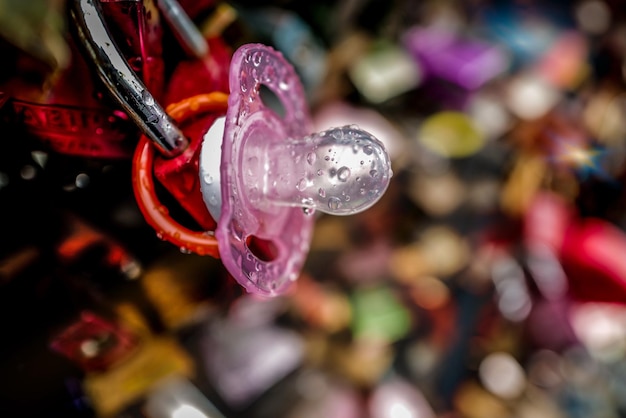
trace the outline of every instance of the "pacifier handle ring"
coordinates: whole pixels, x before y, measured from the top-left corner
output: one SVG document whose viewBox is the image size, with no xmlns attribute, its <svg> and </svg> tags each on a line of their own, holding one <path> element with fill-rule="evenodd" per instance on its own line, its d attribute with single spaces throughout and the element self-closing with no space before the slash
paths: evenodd
<svg viewBox="0 0 626 418">
<path fill-rule="evenodd" d="M 155 152 L 155 148 L 150 139 L 142 135 L 137 145 L 133 158 L 132 170 L 133 188 L 137 203 L 147 223 L 155 229 L 159 238 L 166 240 L 186 251 L 190 251 L 202 255 L 209 255 L 215 258 L 219 258 L 218 243 L 215 236 L 203 231 L 193 231 L 181 225 L 171 218 L 166 207 L 161 204 L 156 194 L 153 173 L 153 167 Z M 225 112 L 228 104 L 228 95 L 220 91 L 207 94 L 202 94 L 188 98 L 168 106 L 166 111 L 178 124 L 196 114 L 207 112 Z"/>
</svg>

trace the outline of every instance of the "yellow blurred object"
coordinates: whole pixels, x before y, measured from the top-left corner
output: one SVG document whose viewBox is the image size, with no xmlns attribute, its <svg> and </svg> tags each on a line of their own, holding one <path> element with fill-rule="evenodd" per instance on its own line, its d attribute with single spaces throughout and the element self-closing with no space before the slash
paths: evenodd
<svg viewBox="0 0 626 418">
<path fill-rule="evenodd" d="M 518 157 L 502 192 L 501 199 L 501 205 L 504 212 L 513 216 L 520 216 L 525 212 L 533 197 L 541 186 L 545 176 L 546 170 L 546 164 L 543 157 L 539 155 L 529 154 L 520 154 Z"/>
<path fill-rule="evenodd" d="M 482 388 L 477 383 L 471 382 L 466 382 L 457 391 L 454 401 L 455 407 L 462 416 L 468 418 L 498 418 L 511 416 L 505 404 L 497 398 Z"/>
<path fill-rule="evenodd" d="M 68 67 L 70 60 L 70 51 L 66 40 L 65 1 L 59 0 L 0 0 L 0 36 L 13 45 L 38 60 L 44 63 L 53 71 L 59 70 Z"/>
<path fill-rule="evenodd" d="M 430 266 L 430 271 L 434 274 L 440 277 L 445 277 L 450 276 L 456 273 L 466 266 L 469 261 L 470 253 L 470 247 L 466 240 L 460 235 L 450 228 L 442 226 L 435 226 L 428 229 L 420 236 L 420 240 L 422 247 L 423 255 Z"/>
<path fill-rule="evenodd" d="M 585 107 L 583 114 L 583 119 L 587 128 L 598 140 L 607 145 L 624 147 L 623 143 L 623 139 L 626 135 L 626 112 L 624 111 L 626 103 L 626 95 L 612 89 L 606 88 L 599 91 L 592 96 Z"/>
<path fill-rule="evenodd" d="M 468 243 L 459 235 L 450 228 L 437 226 L 428 229 L 421 235 L 419 241 L 410 245 L 399 248 L 394 251 L 389 261 L 389 269 L 394 279 L 407 284 L 413 284 L 422 279 L 423 276 L 434 275 L 440 277 L 448 277 L 458 272 L 468 264 L 470 256 L 470 248 Z"/>
<path fill-rule="evenodd" d="M 201 31 L 205 37 L 214 37 L 219 36 L 232 24 L 238 19 L 238 15 L 235 9 L 231 6 L 222 2 L 216 8 L 215 12 L 211 14 L 201 26 Z"/>
<path fill-rule="evenodd" d="M 106 372 L 87 375 L 84 382 L 85 390 L 93 404 L 94 408 L 100 417 L 109 417 L 113 416 L 130 403 L 138 399 L 159 382 L 168 377 L 176 375 L 188 377 L 192 375 L 194 368 L 191 358 L 172 340 L 164 338 L 155 338 L 143 341 L 139 351 L 121 364 Z"/>
<path fill-rule="evenodd" d="M 168 329 L 174 329 L 185 325 L 196 320 L 198 316 L 203 314 L 212 308 L 210 302 L 203 297 L 203 290 L 206 285 L 205 281 L 210 279 L 211 273 L 217 271 L 219 261 L 209 257 L 203 257 L 180 254 L 176 254 L 161 260 L 148 268 L 140 282 L 148 298 L 153 304 L 159 313 L 161 318 Z"/>
<path fill-rule="evenodd" d="M 371 341 L 360 341 L 360 342 L 345 346 L 335 346 L 331 351 L 331 367 L 336 370 L 359 386 L 370 386 L 380 379 L 383 373 L 388 370 L 394 357 L 393 351 L 389 345 L 383 343 Z"/>
<path fill-rule="evenodd" d="M 447 111 L 437 113 L 424 120 L 418 135 L 418 139 L 420 143 L 433 152 L 439 155 L 450 158 L 458 158 L 467 157 L 474 154 L 484 146 L 485 142 L 485 137 L 468 116 L 460 112 Z"/>
</svg>

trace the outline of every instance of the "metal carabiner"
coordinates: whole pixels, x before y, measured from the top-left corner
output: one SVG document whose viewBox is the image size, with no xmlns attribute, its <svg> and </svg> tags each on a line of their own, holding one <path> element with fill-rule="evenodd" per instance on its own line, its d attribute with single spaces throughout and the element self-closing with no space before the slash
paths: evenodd
<svg viewBox="0 0 626 418">
<path fill-rule="evenodd" d="M 154 98 L 123 56 L 113 39 L 104 19 L 102 11 L 98 0 L 73 0 L 71 7 L 71 15 L 77 30 L 79 41 L 85 49 L 88 58 L 96 68 L 99 77 L 116 103 L 127 113 L 130 118 L 153 143 L 163 157 L 172 158 L 181 154 L 190 143 L 174 121 Z"/>
</svg>

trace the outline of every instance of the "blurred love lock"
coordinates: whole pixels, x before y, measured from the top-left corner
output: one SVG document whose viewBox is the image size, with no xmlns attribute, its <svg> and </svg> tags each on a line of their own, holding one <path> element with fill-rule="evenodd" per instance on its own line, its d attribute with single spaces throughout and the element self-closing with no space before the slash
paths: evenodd
<svg viewBox="0 0 626 418">
<path fill-rule="evenodd" d="M 73 38 L 64 36 L 59 29 L 59 33 L 43 34 L 36 44 L 44 42 L 56 54 L 55 59 L 49 62 L 37 56 L 37 51 L 25 50 L 20 52 L 22 64 L 15 69 L 15 74 L 0 86 L 11 99 L 8 105 L 11 121 L 38 140 L 44 149 L 66 155 L 107 159 L 130 158 L 138 130 L 128 119 L 127 115 L 111 102 L 90 69 L 89 62 Z M 121 57 L 137 74 L 155 95 L 160 96 L 163 85 L 162 32 L 159 20 L 159 12 L 152 0 L 138 0 L 130 2 L 98 2 L 103 19 L 116 29 L 111 36 L 121 47 Z M 15 45 L 20 46 L 19 38 L 23 34 L 15 33 Z M 33 30 L 37 30 L 37 23 L 32 22 Z M 14 26 L 15 31 L 28 31 Z M 32 8 L 43 7 L 40 2 Z M 63 16 L 56 16 L 57 20 L 62 21 Z"/>
<path fill-rule="evenodd" d="M 598 218 L 581 218 L 575 213 L 574 208 L 562 199 L 544 192 L 535 197 L 526 214 L 525 221 L 525 239 L 529 250 L 549 251 L 557 257 L 568 280 L 566 285 L 571 295 L 577 300 L 624 303 L 626 295 L 626 264 L 622 255 L 626 248 L 626 237 L 622 231 L 608 222 Z M 556 276 L 553 271 L 550 277 L 553 289 Z"/>
</svg>

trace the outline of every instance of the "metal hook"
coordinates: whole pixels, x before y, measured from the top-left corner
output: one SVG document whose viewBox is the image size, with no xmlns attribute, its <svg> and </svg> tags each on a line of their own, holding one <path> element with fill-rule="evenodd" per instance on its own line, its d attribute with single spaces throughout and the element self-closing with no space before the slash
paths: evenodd
<svg viewBox="0 0 626 418">
<path fill-rule="evenodd" d="M 111 35 L 104 20 L 98 0 L 74 0 L 71 9 L 71 15 L 77 29 L 79 39 L 91 60 L 95 64 L 99 76 L 117 103 L 129 116 L 140 129 L 154 144 L 163 156 L 170 158 L 178 155 L 188 146 L 188 140 L 172 119 L 156 101 L 122 55 Z"/>
</svg>

